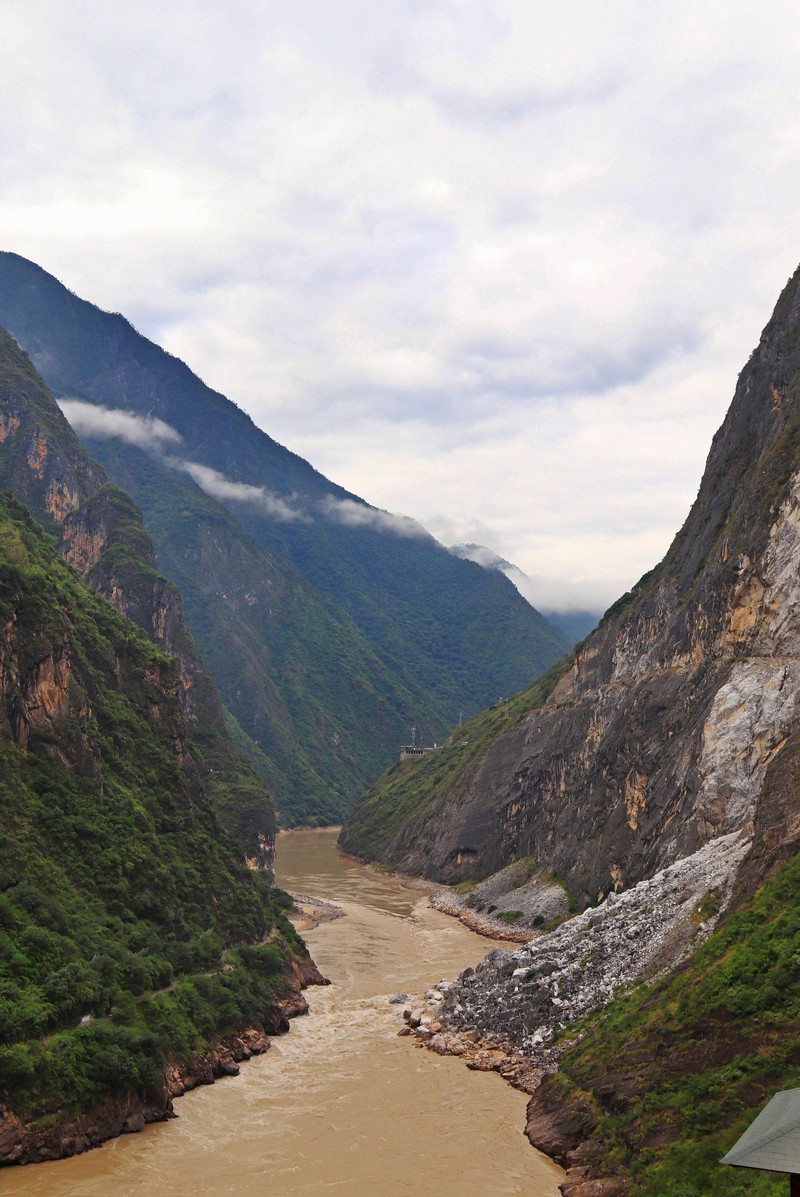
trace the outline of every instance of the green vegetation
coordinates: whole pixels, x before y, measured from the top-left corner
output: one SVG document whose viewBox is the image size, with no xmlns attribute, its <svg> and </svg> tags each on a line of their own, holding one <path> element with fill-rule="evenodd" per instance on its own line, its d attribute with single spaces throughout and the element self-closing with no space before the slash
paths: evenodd
<svg viewBox="0 0 800 1197">
<path fill-rule="evenodd" d="M 184 1059 L 227 1030 L 263 1018 L 272 1003 L 287 957 L 303 946 L 284 914 L 291 900 L 246 867 L 203 790 L 202 771 L 184 744 L 173 661 L 99 596 L 85 587 L 57 557 L 49 537 L 12 498 L 0 497 L 0 611 L 6 630 L 0 664 L 3 699 L 0 748 L 0 1100 L 29 1117 L 45 1118 L 60 1110 L 79 1111 L 114 1095 L 157 1085 L 166 1055 Z"/>
<path fill-rule="evenodd" d="M 208 784 L 226 828 L 234 834 L 249 857 L 263 860 L 262 845 L 274 835 L 275 819 L 266 784 L 235 752 L 225 728 L 223 713 L 213 685 L 183 620 L 180 596 L 174 586 L 157 572 L 154 547 L 142 523 L 142 512 L 128 495 L 110 483 L 101 468 L 88 458 L 40 376 L 12 338 L 0 328 L 0 424 L 5 435 L 0 453 L 0 481 L 60 540 L 60 548 L 90 586 L 115 602 L 134 623 L 179 661 L 181 705 L 187 724 L 187 738 L 193 757 L 204 762 Z"/>
<path fill-rule="evenodd" d="M 0 253 L 0 318 L 38 362 L 54 393 L 116 408 L 123 402 L 129 411 L 166 420 L 182 436 L 181 454 L 247 486 L 264 487 L 304 513 L 300 519 L 280 519 L 257 503 L 216 503 L 187 477 L 130 445 L 111 439 L 93 441 L 90 448 L 114 479 L 139 502 L 158 552 L 159 568 L 181 588 L 187 619 L 226 706 L 257 749 L 283 824 L 338 822 L 354 800 L 391 761 L 414 724 L 426 742 L 440 740 L 462 711 L 470 716 L 500 695 L 517 692 L 562 655 L 568 641 L 522 598 L 505 576 L 455 557 L 431 537 L 387 531 L 380 516 L 259 430 L 233 403 L 208 388 L 187 367 L 137 333 L 121 316 L 105 313 L 75 296 L 40 268 L 12 253 Z"/>
<path fill-rule="evenodd" d="M 291 567 L 280 561 L 243 531 L 232 515 L 185 477 L 141 454 L 109 444 L 103 448 L 104 461 L 113 474 L 135 490 L 158 549 L 160 564 L 180 587 L 187 623 L 196 638 L 230 716 L 227 728 L 238 750 L 269 785 L 283 826 L 333 824 L 341 821 L 354 796 L 368 785 L 396 752 L 405 726 L 420 720 L 427 726 L 442 726 L 429 699 L 417 699 L 395 679 L 351 619 L 325 601 Z"/>
<path fill-rule="evenodd" d="M 680 970 L 652 986 L 638 986 L 585 1026 L 583 1038 L 565 1052 L 559 1077 L 549 1082 L 549 1103 L 588 1104 L 598 1122 L 592 1138 L 604 1168 L 628 1174 L 639 1197 L 725 1197 L 741 1194 L 783 1194 L 787 1188 L 785 1178 L 717 1165 L 719 1161 L 774 1091 L 800 1086 L 800 857 L 795 857 L 729 918 Z M 711 892 L 700 904 L 702 918 L 720 897 Z"/>
<path fill-rule="evenodd" d="M 398 761 L 380 778 L 353 807 L 342 830 L 341 845 L 348 851 L 366 858 L 381 860 L 392 867 L 403 858 L 406 844 L 413 843 L 416 828 L 435 817 L 437 809 L 456 792 L 465 788 L 495 738 L 544 701 L 561 675 L 570 667 L 573 657 L 565 658 L 534 683 L 529 689 L 484 711 L 451 733 L 443 747 L 420 760 Z"/>
</svg>

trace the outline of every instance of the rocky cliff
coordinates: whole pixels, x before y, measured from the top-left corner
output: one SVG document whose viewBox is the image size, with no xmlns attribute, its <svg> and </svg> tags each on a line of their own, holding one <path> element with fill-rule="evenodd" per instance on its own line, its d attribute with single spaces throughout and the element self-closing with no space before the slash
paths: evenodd
<svg viewBox="0 0 800 1197">
<path fill-rule="evenodd" d="M 712 445 L 698 497 L 664 560 L 606 614 L 600 626 L 543 685 L 464 727 L 435 760 L 396 768 L 362 800 L 342 834 L 346 846 L 446 881 L 491 876 L 459 901 L 481 917 L 488 896 L 520 925 L 535 927 L 536 885 L 561 880 L 579 913 L 509 953 L 497 951 L 434 994 L 438 1047 L 470 1056 L 475 1067 L 495 1067 L 531 1091 L 527 1136 L 568 1168 L 565 1197 L 698 1197 L 749 1192 L 747 1180 L 717 1163 L 772 1092 L 800 1083 L 798 972 L 800 789 L 800 270 L 789 281 L 738 383 L 732 405 Z M 511 890 L 496 881 L 519 873 Z M 763 1193 L 782 1191 L 764 1177 Z"/>
<path fill-rule="evenodd" d="M 800 274 L 789 281 L 754 353 L 739 378 L 731 409 L 713 442 L 697 500 L 664 560 L 609 611 L 544 700 L 518 719 L 499 723 L 490 743 L 469 757 L 431 802 L 430 791 L 384 850 L 400 868 L 449 881 L 488 875 L 515 858 L 530 857 L 559 874 L 582 905 L 629 886 L 721 835 L 754 829 L 760 838 L 781 759 L 793 741 L 800 676 L 800 586 L 797 575 L 800 535 Z M 797 842 L 797 819 L 784 805 L 778 856 L 790 854 Z M 355 810 L 344 841 L 358 832 L 359 810 Z M 372 816 L 381 800 L 372 795 Z"/>
<path fill-rule="evenodd" d="M 177 663 L 79 578 L 56 554 L 52 539 L 16 500 L 0 496 L 0 770 L 0 1064 L 0 1163 L 70 1154 L 121 1130 L 138 1130 L 150 1116 L 167 1113 L 171 1094 L 164 1075 L 202 1076 L 231 1069 L 237 1034 L 248 1028 L 285 1029 L 284 1001 L 294 1010 L 299 980 L 319 980 L 285 914 L 292 899 L 269 885 L 264 872 L 249 869 L 233 839 L 221 825 L 202 763 L 195 754 L 179 692 Z"/>
<path fill-rule="evenodd" d="M 223 710 L 214 686 L 185 623 L 180 595 L 176 587 L 157 572 L 155 552 L 136 503 L 110 483 L 104 470 L 88 457 L 32 364 L 10 335 L 0 328 L 0 485 L 5 486 L 58 536 L 61 554 L 83 579 L 164 648 L 177 663 L 178 693 L 197 761 L 230 826 L 236 831 L 254 864 L 271 864 L 275 825 L 274 814 L 265 786 L 236 755 L 226 730 Z"/>
</svg>

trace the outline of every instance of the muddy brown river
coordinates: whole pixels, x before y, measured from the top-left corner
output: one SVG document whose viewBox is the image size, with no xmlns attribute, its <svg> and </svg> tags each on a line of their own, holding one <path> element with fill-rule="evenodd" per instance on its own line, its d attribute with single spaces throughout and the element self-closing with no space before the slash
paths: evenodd
<svg viewBox="0 0 800 1197">
<path fill-rule="evenodd" d="M 196 1090 L 175 1102 L 178 1119 L 111 1142 L 81 1157 L 2 1171 L 0 1193 L 36 1197 L 280 1197 L 557 1197 L 561 1170 L 530 1147 L 523 1135 L 526 1098 L 493 1074 L 470 1072 L 458 1058 L 442 1058 L 399 1036 L 399 1009 L 386 1001 L 395 992 L 414 994 L 478 961 L 494 945 L 447 916 L 429 908 L 425 894 L 337 855 L 335 830 L 282 833 L 278 840 L 277 880 L 288 890 L 333 902 L 345 910 L 346 916 L 304 932 L 314 959 L 333 984 L 307 990 L 311 1015 L 294 1020 L 289 1034 L 274 1040 L 268 1053 L 243 1066 L 241 1076 Z"/>
</svg>

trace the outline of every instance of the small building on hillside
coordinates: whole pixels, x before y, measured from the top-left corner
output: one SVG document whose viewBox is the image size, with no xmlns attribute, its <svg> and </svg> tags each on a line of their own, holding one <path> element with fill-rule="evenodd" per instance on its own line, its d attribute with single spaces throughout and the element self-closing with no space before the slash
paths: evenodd
<svg viewBox="0 0 800 1197">
<path fill-rule="evenodd" d="M 400 746 L 399 759 L 402 760 L 410 758 L 420 758 L 438 750 L 439 746 L 435 745 L 432 747 L 419 747 L 412 745 Z"/>
</svg>

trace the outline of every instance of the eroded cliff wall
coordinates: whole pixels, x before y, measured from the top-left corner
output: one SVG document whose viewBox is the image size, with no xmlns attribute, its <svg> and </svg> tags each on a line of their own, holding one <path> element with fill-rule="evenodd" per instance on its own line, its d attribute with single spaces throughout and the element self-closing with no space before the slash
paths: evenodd
<svg viewBox="0 0 800 1197">
<path fill-rule="evenodd" d="M 449 881 L 486 876 L 516 858 L 531 856 L 558 873 L 583 904 L 630 885 L 723 834 L 760 827 L 757 803 L 767 795 L 796 723 L 800 664 L 800 272 L 789 281 L 757 347 L 740 376 L 729 413 L 713 442 L 697 500 L 664 560 L 608 612 L 543 703 L 494 735 L 488 748 L 469 758 L 449 783 L 417 805 L 383 854 L 401 868 Z M 796 820 L 787 819 L 779 856 L 796 846 Z M 344 835 L 345 846 L 360 817 L 357 806 Z"/>
</svg>

